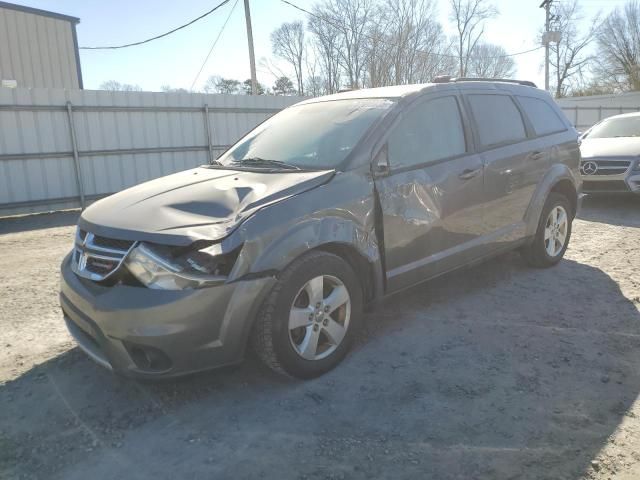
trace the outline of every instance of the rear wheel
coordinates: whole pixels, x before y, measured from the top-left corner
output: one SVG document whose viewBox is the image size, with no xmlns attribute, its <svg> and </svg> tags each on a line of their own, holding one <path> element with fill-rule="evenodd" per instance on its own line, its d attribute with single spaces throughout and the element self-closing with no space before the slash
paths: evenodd
<svg viewBox="0 0 640 480">
<path fill-rule="evenodd" d="M 348 352 L 356 329 L 360 321 L 362 309 L 362 292 L 357 276 L 349 264 L 336 255 L 319 251 L 310 253 L 293 262 L 281 275 L 258 315 L 252 334 L 252 342 L 254 349 L 263 362 L 275 371 L 300 378 L 311 378 L 323 374 L 336 366 Z"/>
<path fill-rule="evenodd" d="M 523 256 L 530 265 L 540 268 L 550 267 L 558 263 L 562 258 L 568 246 L 571 235 L 573 213 L 568 199 L 563 195 L 553 192 L 548 197 L 542 212 L 538 227 L 533 241 L 522 249 Z"/>
</svg>

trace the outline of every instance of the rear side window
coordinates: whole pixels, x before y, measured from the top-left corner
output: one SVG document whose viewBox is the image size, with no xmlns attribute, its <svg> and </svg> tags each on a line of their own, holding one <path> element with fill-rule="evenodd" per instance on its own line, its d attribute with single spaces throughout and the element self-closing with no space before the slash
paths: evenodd
<svg viewBox="0 0 640 480">
<path fill-rule="evenodd" d="M 527 116 L 531 122 L 535 131 L 536 135 L 540 136 L 560 132 L 566 130 L 566 126 L 551 106 L 543 100 L 530 97 L 523 97 L 517 96 Z"/>
<path fill-rule="evenodd" d="M 478 131 L 481 145 L 484 147 L 496 146 L 501 144 L 514 143 L 526 139 L 526 130 L 520 112 L 511 97 L 505 95 L 487 94 L 471 94 L 468 98 L 471 109 Z"/>
<path fill-rule="evenodd" d="M 466 146 L 463 126 L 456 97 L 448 96 L 424 102 L 410 109 L 409 111 L 394 129 L 388 140 L 388 151 L 390 165 L 395 168 L 399 168 L 418 165 L 460 155 L 466 153 Z"/>
</svg>

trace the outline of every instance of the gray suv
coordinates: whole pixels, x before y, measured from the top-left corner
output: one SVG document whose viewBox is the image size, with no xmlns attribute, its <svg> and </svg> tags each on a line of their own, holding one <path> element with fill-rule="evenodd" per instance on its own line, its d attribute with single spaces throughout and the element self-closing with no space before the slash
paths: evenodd
<svg viewBox="0 0 640 480">
<path fill-rule="evenodd" d="M 312 99 L 283 110 L 243 137 L 214 163 L 147 182 L 94 203 L 80 215 L 74 248 L 63 261 L 60 298 L 66 324 L 82 349 L 99 364 L 129 376 L 152 378 L 184 374 L 241 361 L 249 344 L 271 369 L 299 378 L 311 378 L 330 370 L 345 357 L 362 320 L 364 307 L 405 288 L 517 247 L 528 262 L 535 267 L 550 267 L 564 257 L 578 205 L 580 155 L 577 133 L 547 93 L 526 82 L 445 80 L 436 83 L 361 90 Z"/>
</svg>

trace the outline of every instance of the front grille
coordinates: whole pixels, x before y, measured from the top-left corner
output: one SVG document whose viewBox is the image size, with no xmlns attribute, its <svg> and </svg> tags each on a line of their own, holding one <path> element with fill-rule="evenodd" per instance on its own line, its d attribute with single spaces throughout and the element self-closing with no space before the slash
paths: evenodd
<svg viewBox="0 0 640 480">
<path fill-rule="evenodd" d="M 594 175 L 598 176 L 607 175 L 620 175 L 626 173 L 630 166 L 631 166 L 632 160 L 628 159 L 607 159 L 599 158 L 591 159 L 587 158 L 582 160 L 580 167 L 581 173 L 585 176 Z M 593 164 L 596 168 L 595 172 L 593 172 Z"/>
<path fill-rule="evenodd" d="M 93 235 L 93 244 L 96 246 L 108 248 L 113 249 L 124 250 L 128 250 L 134 242 L 132 241 L 109 238 L 97 235 Z M 86 230 L 78 229 L 78 236 L 80 240 L 84 240 L 87 234 Z"/>
<path fill-rule="evenodd" d="M 134 242 L 132 241 L 113 239 L 99 236 L 95 235 L 94 238 L 94 244 L 101 247 L 117 249 L 122 250 L 128 250 Z"/>
<path fill-rule="evenodd" d="M 76 237 L 75 246 L 72 262 L 72 268 L 75 273 L 82 277 L 95 281 L 100 281 L 104 280 L 113 274 L 121 265 L 129 251 L 135 244 L 135 242 L 124 240 L 108 238 L 94 235 L 95 234 L 78 229 Z"/>
<path fill-rule="evenodd" d="M 617 181 L 583 181 L 583 192 L 587 193 L 592 192 L 625 192 L 630 190 L 627 185 L 624 181 L 621 180 Z"/>
</svg>

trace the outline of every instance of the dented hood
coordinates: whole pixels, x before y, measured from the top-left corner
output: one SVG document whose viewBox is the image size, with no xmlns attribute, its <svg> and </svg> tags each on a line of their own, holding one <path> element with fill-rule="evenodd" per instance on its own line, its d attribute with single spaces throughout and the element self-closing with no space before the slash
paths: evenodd
<svg viewBox="0 0 640 480">
<path fill-rule="evenodd" d="M 172 245 L 187 245 L 199 239 L 216 240 L 224 238 L 244 220 L 262 207 L 319 186 L 331 178 L 335 171 L 281 171 L 275 172 L 241 171 L 213 168 L 200 167 L 150 181 L 112 195 L 93 204 L 82 213 L 79 224 L 81 228 L 102 236 L 130 240 L 141 240 Z"/>
</svg>

